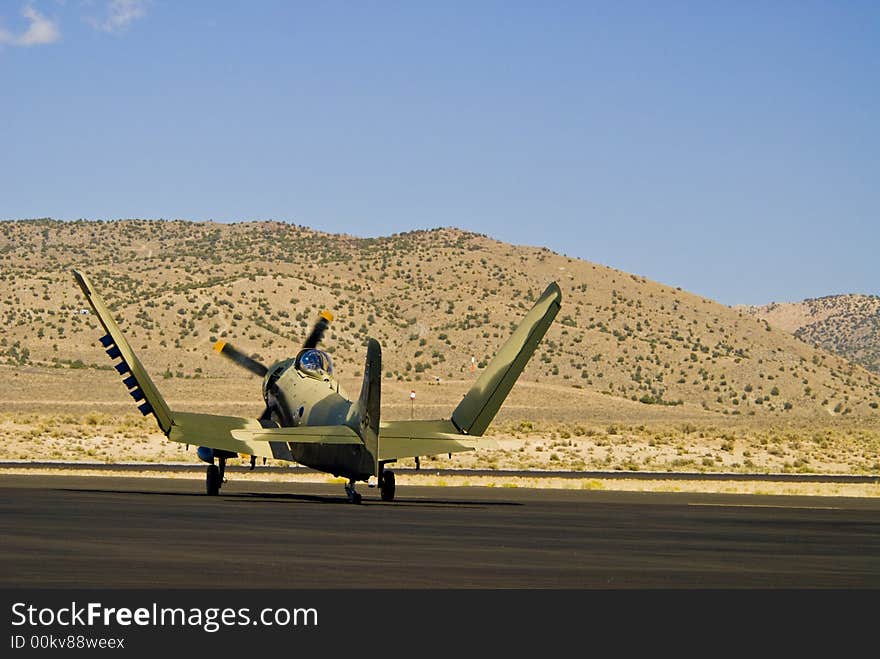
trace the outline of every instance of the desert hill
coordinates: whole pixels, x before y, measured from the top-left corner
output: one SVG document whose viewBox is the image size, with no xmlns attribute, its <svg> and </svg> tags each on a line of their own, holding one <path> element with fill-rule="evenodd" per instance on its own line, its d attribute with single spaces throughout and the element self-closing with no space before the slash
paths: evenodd
<svg viewBox="0 0 880 659">
<path fill-rule="evenodd" d="M 768 305 L 746 307 L 747 311 L 756 318 L 766 320 L 769 324 L 789 332 L 806 342 L 837 354 L 880 375 L 880 296 L 855 295 L 851 294 L 821 297 L 793 303 L 772 303 Z"/>
<path fill-rule="evenodd" d="M 662 410 L 683 414 L 800 418 L 818 416 L 880 417 L 880 376 L 806 342 L 743 309 L 737 309 L 637 276 L 535 247 L 515 246 L 449 227 L 367 239 L 324 233 L 280 222 L 219 223 L 178 221 L 77 221 L 30 220 L 0 222 L 0 300 L 4 326 L 0 344 L 0 400 L 17 396 L 21 384 L 51 377 L 83 396 L 83 383 L 106 379 L 116 385 L 111 363 L 96 342 L 101 333 L 69 271 L 75 267 L 88 273 L 116 314 L 133 347 L 163 391 L 215 391 L 228 384 L 232 397 L 259 396 L 257 381 L 211 351 L 211 344 L 221 337 L 268 363 L 294 354 L 323 307 L 337 316 L 323 346 L 332 354 L 343 381 L 356 391 L 368 335 L 380 339 L 388 391 L 428 388 L 439 380 L 459 397 L 550 281 L 558 280 L 564 296 L 562 310 L 514 391 L 537 406 L 584 404 L 583 417 L 604 404 L 622 410 Z M 199 387 L 188 387 L 189 380 L 203 380 Z"/>
</svg>

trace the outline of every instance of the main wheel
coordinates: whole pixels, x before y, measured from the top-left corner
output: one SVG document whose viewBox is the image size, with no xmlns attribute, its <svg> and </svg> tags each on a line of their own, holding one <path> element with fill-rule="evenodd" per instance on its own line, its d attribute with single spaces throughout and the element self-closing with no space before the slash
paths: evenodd
<svg viewBox="0 0 880 659">
<path fill-rule="evenodd" d="M 394 499 L 396 486 L 395 483 L 395 476 L 393 472 L 389 470 L 385 470 L 383 473 L 383 479 L 380 487 L 381 495 L 381 500 L 386 501 L 393 501 Z"/>
<path fill-rule="evenodd" d="M 208 465 L 206 476 L 206 491 L 209 496 L 215 496 L 219 494 L 221 483 L 221 478 L 220 471 L 217 465 Z"/>
</svg>

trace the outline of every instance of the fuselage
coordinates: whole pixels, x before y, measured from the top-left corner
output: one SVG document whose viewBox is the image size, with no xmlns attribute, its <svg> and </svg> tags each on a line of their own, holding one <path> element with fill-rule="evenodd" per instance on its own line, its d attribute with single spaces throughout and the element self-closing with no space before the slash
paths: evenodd
<svg viewBox="0 0 880 659">
<path fill-rule="evenodd" d="M 355 403 L 351 400 L 334 376 L 328 356 L 320 350 L 301 351 L 296 358 L 280 361 L 270 367 L 264 379 L 263 390 L 268 419 L 280 427 L 348 425 L 357 431 Z M 372 462 L 368 453 L 362 445 L 338 445 L 288 442 L 287 446 L 293 461 L 338 476 L 357 479 L 368 478 L 372 471 Z M 310 352 L 321 353 L 328 368 L 307 368 L 303 358 Z"/>
</svg>

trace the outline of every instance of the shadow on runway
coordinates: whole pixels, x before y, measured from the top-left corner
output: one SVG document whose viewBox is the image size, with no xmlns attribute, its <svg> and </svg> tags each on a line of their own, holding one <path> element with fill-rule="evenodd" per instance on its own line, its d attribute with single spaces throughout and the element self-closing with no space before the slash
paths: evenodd
<svg viewBox="0 0 880 659">
<path fill-rule="evenodd" d="M 459 507 L 477 507 L 522 506 L 522 503 L 506 501 L 481 501 L 422 499 L 397 499 L 393 502 L 383 502 L 378 499 L 364 498 L 361 505 L 370 505 L 377 504 L 394 507 L 446 507 L 450 506 Z M 293 493 L 274 493 L 254 492 L 252 493 L 240 493 L 227 495 L 231 498 L 247 497 L 268 500 L 277 500 L 282 501 L 289 500 L 325 503 L 340 503 L 349 504 L 348 500 L 343 496 L 335 497 Z"/>
<path fill-rule="evenodd" d="M 73 488 L 55 488 L 54 491 L 76 493 L 105 494 L 131 494 L 161 496 L 188 497 L 203 497 L 207 495 L 192 492 L 163 492 L 152 490 L 137 490 L 127 489 L 123 490 L 109 489 Z"/>
<path fill-rule="evenodd" d="M 228 494 L 220 494 L 216 499 L 235 500 L 257 500 L 269 503 L 299 502 L 306 503 L 351 505 L 344 495 L 322 495 L 295 493 L 240 492 Z M 424 508 L 433 507 L 476 508 L 495 507 L 516 507 L 525 505 L 521 502 L 501 501 L 476 501 L 441 499 L 398 499 L 391 503 L 365 498 L 360 506 L 383 505 L 397 508 L 412 507 Z M 163 497 L 182 497 L 203 499 L 208 497 L 203 493 L 190 492 L 97 488 L 57 488 L 56 491 L 64 492 L 97 494 L 140 495 Z"/>
</svg>

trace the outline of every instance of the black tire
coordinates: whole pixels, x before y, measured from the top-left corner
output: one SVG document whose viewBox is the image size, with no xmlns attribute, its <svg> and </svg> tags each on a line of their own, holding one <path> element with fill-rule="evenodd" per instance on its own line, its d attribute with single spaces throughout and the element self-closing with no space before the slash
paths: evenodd
<svg viewBox="0 0 880 659">
<path fill-rule="evenodd" d="M 383 477 L 380 489 L 382 501 L 394 501 L 396 487 L 395 480 L 395 476 L 393 472 L 389 470 L 385 470 L 383 473 Z"/>
<path fill-rule="evenodd" d="M 221 482 L 220 469 L 214 464 L 208 466 L 206 476 L 206 491 L 209 496 L 217 496 L 220 490 Z"/>
</svg>

